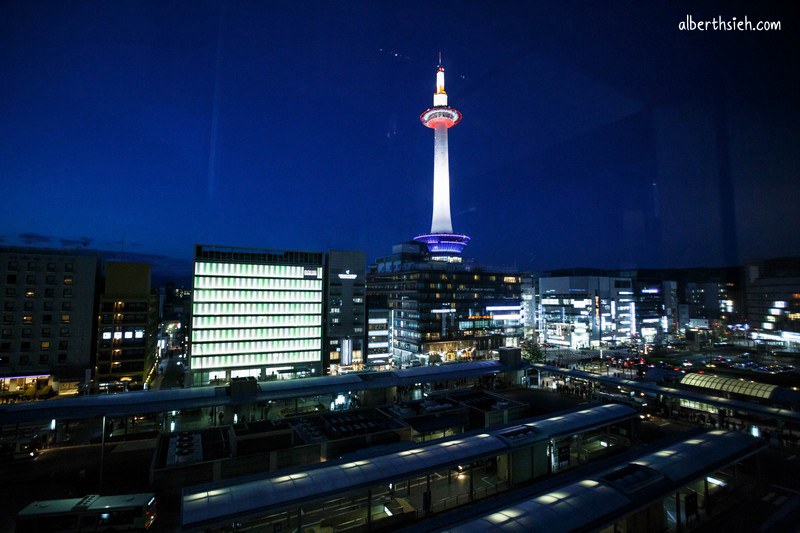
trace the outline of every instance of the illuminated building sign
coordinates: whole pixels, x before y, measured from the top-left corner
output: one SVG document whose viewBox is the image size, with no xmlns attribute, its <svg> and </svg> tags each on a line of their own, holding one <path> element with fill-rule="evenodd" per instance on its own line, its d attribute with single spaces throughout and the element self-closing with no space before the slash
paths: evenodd
<svg viewBox="0 0 800 533">
<path fill-rule="evenodd" d="M 357 274 L 351 274 L 349 268 L 345 273 L 341 273 L 337 276 L 341 279 L 352 280 L 357 278 Z"/>
</svg>

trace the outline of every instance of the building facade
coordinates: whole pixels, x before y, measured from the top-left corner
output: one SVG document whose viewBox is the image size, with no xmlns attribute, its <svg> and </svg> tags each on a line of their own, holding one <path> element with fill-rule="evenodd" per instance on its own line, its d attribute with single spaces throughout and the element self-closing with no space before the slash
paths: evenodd
<svg viewBox="0 0 800 533">
<path fill-rule="evenodd" d="M 517 344 L 522 335 L 520 276 L 515 273 L 477 267 L 469 263 L 432 260 L 424 244 L 414 242 L 395 245 L 393 255 L 378 260 L 371 268 L 368 277 L 368 293 L 375 297 L 384 296 L 391 313 L 391 350 L 393 357 L 402 364 L 419 357 L 427 358 L 429 354 L 436 354 L 444 360 L 476 357 L 478 351 L 487 352 L 500 346 Z M 494 336 L 495 342 L 480 341 Z"/>
<path fill-rule="evenodd" d="M 367 339 L 367 359 L 365 364 L 370 367 L 383 368 L 390 366 L 392 360 L 390 327 L 392 312 L 387 306 L 374 307 L 370 306 L 368 310 Z"/>
<path fill-rule="evenodd" d="M 334 374 L 343 371 L 361 369 L 365 362 L 366 314 L 366 261 L 364 252 L 332 250 L 327 253 L 325 269 L 325 317 L 324 366 L 326 373 Z"/>
<path fill-rule="evenodd" d="M 747 320 L 755 338 L 767 344 L 793 350 L 800 349 L 800 257 L 772 259 L 746 265 L 746 286 Z"/>
<path fill-rule="evenodd" d="M 95 378 L 100 390 L 122 383 L 127 387 L 141 387 L 150 376 L 156 360 L 157 308 L 157 296 L 151 293 L 151 269 L 150 264 L 111 262 L 104 265 L 104 290 L 99 299 L 97 346 L 97 356 L 95 366 Z"/>
<path fill-rule="evenodd" d="M 551 276 L 544 276 L 539 279 L 539 342 L 555 346 L 576 349 L 628 343 L 636 334 L 636 304 L 632 280 L 628 278 L 599 275 L 561 275 L 555 273 Z"/>
<path fill-rule="evenodd" d="M 91 370 L 94 348 L 93 340 L 96 322 L 96 286 L 100 261 L 96 254 L 31 248 L 0 248 L 0 279 L 3 284 L 2 332 L 0 336 L 0 389 L 5 392 L 32 391 L 36 394 L 47 386 L 50 391 L 75 390 L 77 383 L 85 380 L 86 372 Z"/>
<path fill-rule="evenodd" d="M 323 341 L 323 253 L 197 245 L 195 251 L 189 363 L 193 384 L 200 384 L 237 377 L 252 377 L 263 380 L 323 375 L 322 345 Z"/>
</svg>

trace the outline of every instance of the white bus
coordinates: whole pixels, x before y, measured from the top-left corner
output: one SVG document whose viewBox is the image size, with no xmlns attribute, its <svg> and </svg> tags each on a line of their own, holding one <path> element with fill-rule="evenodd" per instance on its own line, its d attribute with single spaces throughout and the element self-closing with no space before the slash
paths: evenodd
<svg viewBox="0 0 800 533">
<path fill-rule="evenodd" d="M 28 505 L 17 514 L 16 532 L 65 532 L 146 531 L 151 527 L 156 517 L 155 495 L 151 493 L 141 493 L 111 496 L 89 495 L 82 498 L 36 501 Z"/>
</svg>

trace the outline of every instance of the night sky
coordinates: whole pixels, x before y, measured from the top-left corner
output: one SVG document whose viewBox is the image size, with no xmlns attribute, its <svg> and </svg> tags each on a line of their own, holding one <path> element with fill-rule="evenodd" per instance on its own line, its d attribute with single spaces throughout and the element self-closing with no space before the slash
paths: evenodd
<svg viewBox="0 0 800 533">
<path fill-rule="evenodd" d="M 463 112 L 463 122 L 449 132 L 453 230 L 473 236 L 464 254 L 486 264 L 536 270 L 582 266 L 602 268 L 721 266 L 762 258 L 800 254 L 800 64 L 796 9 L 790 3 L 720 2 L 510 3 L 496 2 L 125 2 L 25 1 L 0 3 L 0 244 L 112 250 L 154 263 L 156 271 L 188 276 L 194 243 L 306 250 L 363 249 L 370 260 L 389 253 L 392 245 L 430 230 L 434 133 L 419 123 L 419 114 L 432 104 L 438 51 L 442 51 L 450 104 Z M 715 17 L 780 21 L 783 29 L 771 32 L 680 31 L 677 25 L 689 15 L 698 21 Z"/>
</svg>

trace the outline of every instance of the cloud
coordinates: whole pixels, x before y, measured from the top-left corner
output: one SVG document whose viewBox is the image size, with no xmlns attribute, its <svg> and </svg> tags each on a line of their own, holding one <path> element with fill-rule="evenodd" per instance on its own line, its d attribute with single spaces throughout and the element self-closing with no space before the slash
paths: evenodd
<svg viewBox="0 0 800 533">
<path fill-rule="evenodd" d="M 101 250 L 100 253 L 105 261 L 131 262 L 146 263 L 151 265 L 153 276 L 178 277 L 183 277 L 190 278 L 193 271 L 193 259 L 179 258 L 157 254 L 112 250 Z"/>
<path fill-rule="evenodd" d="M 53 241 L 53 237 L 32 232 L 26 233 L 20 233 L 16 236 L 26 244 L 34 244 L 49 243 Z"/>
<path fill-rule="evenodd" d="M 93 242 L 93 239 L 86 237 L 81 237 L 77 239 L 61 238 L 59 241 L 63 247 L 72 247 L 79 246 L 86 247 Z"/>
<path fill-rule="evenodd" d="M 191 278 L 193 270 L 193 260 L 189 258 L 177 258 L 159 254 L 136 252 L 131 249 L 140 248 L 144 245 L 133 241 L 97 241 L 93 238 L 85 236 L 75 238 L 44 234 L 33 232 L 25 232 L 10 236 L 0 235 L 0 243 L 18 244 L 48 247 L 55 249 L 63 248 L 68 249 L 82 248 L 97 252 L 105 261 L 136 262 L 151 264 L 151 271 L 154 279 L 172 279 L 184 281 Z"/>
</svg>

